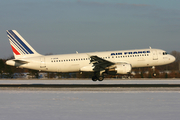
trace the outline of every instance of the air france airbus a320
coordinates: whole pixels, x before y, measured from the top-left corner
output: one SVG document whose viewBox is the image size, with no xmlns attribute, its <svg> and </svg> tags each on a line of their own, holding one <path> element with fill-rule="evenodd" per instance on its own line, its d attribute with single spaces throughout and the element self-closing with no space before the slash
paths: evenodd
<svg viewBox="0 0 180 120">
<path fill-rule="evenodd" d="M 20 68 L 24 68 L 42 71 L 57 72 L 94 72 L 94 76 L 92 76 L 92 81 L 98 81 L 96 80 L 102 81 L 104 78 L 104 73 L 109 74 L 127 74 L 131 73 L 132 68 L 139 67 L 151 67 L 169 64 L 175 61 L 175 57 L 171 55 L 166 53 L 164 50 L 158 49 L 151 49 L 153 48 L 145 49 L 126 50 L 120 51 L 110 51 L 102 52 L 80 53 L 73 54 L 51 55 L 42 55 L 36 52 L 26 41 L 16 30 L 7 30 L 7 35 L 9 39 L 15 59 L 9 60 L 5 63 L 8 65 L 15 66 Z"/>
</svg>

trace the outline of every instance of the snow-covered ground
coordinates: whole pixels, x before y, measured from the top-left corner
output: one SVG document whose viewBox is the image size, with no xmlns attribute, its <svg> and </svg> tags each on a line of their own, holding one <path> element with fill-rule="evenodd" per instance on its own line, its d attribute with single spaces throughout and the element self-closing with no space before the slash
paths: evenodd
<svg viewBox="0 0 180 120">
<path fill-rule="evenodd" d="M 87 92 L 79 91 L 74 92 L 72 91 L 20 91 L 0 90 L 0 120 L 179 120 L 180 116 L 179 112 L 180 110 L 180 92 L 176 91 L 164 92 L 152 91 L 154 92 L 132 91 L 113 91 L 107 92 L 85 91 Z"/>
<path fill-rule="evenodd" d="M 180 116 L 180 91 L 117 91 L 53 91 L 43 90 L 39 91 L 33 90 L 34 91 L 26 90 L 19 90 L 0 90 L 0 120 L 171 120 L 179 120 Z M 93 82 L 90 80 L 0 80 L 0 84 L 180 84 L 180 80 L 174 80 L 169 80 L 105 80 L 102 82 Z"/>
</svg>

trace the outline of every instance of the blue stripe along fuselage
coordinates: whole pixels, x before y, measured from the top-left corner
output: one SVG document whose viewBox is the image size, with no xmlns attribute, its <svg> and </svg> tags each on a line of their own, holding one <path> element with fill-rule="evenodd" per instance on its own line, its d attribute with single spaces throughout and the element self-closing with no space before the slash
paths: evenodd
<svg viewBox="0 0 180 120">
<path fill-rule="evenodd" d="M 113 55 L 125 55 L 138 54 L 146 53 L 150 53 L 150 51 L 134 51 L 132 52 L 126 52 L 122 53 L 124 52 L 115 53 L 111 53 L 111 57 Z"/>
<path fill-rule="evenodd" d="M 26 46 L 26 44 L 12 30 L 8 30 L 8 32 L 10 32 L 8 33 L 9 36 L 13 36 L 13 37 L 11 37 L 27 54 L 33 54 L 33 53 L 28 46 Z M 21 45 L 19 45 L 19 43 L 21 44 Z M 22 45 L 23 47 L 20 46 Z M 24 50 L 24 48 L 26 49 Z M 9 34 L 9 33 L 11 33 Z M 13 37 L 15 37 L 13 38 Z M 16 38 L 14 39 L 14 38 Z M 18 40 L 16 41 L 16 40 Z M 17 41 L 19 41 L 17 42 Z M 18 42 L 20 42 L 18 43 Z M 23 48 L 23 47 L 25 47 Z M 30 52 L 28 53 L 28 52 Z"/>
</svg>

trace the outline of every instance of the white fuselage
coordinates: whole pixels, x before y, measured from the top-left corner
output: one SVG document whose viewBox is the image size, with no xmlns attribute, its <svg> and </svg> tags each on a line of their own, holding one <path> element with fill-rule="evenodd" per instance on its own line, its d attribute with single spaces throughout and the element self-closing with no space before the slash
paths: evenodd
<svg viewBox="0 0 180 120">
<path fill-rule="evenodd" d="M 164 50 L 158 49 L 138 49 L 134 50 L 114 51 L 99 52 L 85 53 L 68 54 L 56 55 L 50 55 L 46 56 L 40 55 L 42 56 L 24 58 L 18 59 L 23 61 L 27 61 L 27 63 L 25 64 L 19 64 L 16 62 L 12 60 L 7 61 L 8 66 L 9 65 L 16 66 L 21 68 L 25 68 L 37 70 L 41 71 L 60 72 L 71 72 L 88 71 L 92 72 L 93 70 L 89 67 L 87 67 L 91 69 L 84 70 L 83 68 L 87 66 L 93 66 L 93 65 L 90 61 L 90 57 L 88 56 L 94 56 L 94 55 L 111 62 L 116 63 L 126 63 L 131 64 L 132 68 L 139 67 L 146 67 L 163 65 L 171 63 L 175 61 L 175 60 L 174 56 L 167 54 Z"/>
</svg>

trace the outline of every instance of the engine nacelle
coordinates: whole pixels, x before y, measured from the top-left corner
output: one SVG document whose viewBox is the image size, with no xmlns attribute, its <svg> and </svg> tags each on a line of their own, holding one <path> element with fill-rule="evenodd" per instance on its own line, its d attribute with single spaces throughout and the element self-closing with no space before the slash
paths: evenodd
<svg viewBox="0 0 180 120">
<path fill-rule="evenodd" d="M 116 70 L 117 74 L 126 74 L 131 73 L 132 68 L 131 64 L 118 64 L 120 65 L 116 65 L 115 72 Z"/>
</svg>

